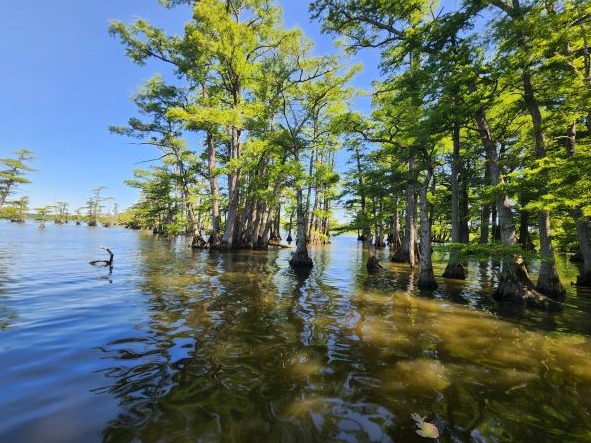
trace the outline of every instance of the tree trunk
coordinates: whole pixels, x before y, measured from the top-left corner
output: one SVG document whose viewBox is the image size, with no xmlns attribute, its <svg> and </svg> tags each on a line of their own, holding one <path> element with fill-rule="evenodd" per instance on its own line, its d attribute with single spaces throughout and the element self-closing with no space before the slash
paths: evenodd
<svg viewBox="0 0 591 443">
<path fill-rule="evenodd" d="M 420 270 L 417 285 L 419 289 L 428 290 L 433 290 L 437 288 L 437 284 L 434 275 L 432 261 L 432 252 L 431 225 L 429 217 L 429 207 L 427 197 L 429 186 L 432 176 L 432 169 L 429 165 L 428 173 L 423 184 L 420 189 L 420 201 L 421 209 L 420 213 L 421 221 L 421 240 L 420 245 L 421 249 L 420 260 Z"/>
<path fill-rule="evenodd" d="M 221 221 L 219 203 L 220 205 L 219 192 L 219 187 L 217 179 L 217 165 L 215 144 L 213 134 L 211 131 L 207 131 L 208 170 L 211 198 L 211 231 L 208 241 L 210 249 L 218 249 L 220 242 L 220 227 Z"/>
<path fill-rule="evenodd" d="M 376 239 L 375 243 L 377 247 L 382 248 L 386 245 L 384 237 L 383 211 L 383 200 L 380 196 L 379 201 L 377 220 L 378 222 L 377 224 Z"/>
<path fill-rule="evenodd" d="M 402 247 L 397 250 L 392 257 L 392 262 L 403 263 L 409 263 L 412 268 L 416 265 L 416 216 L 417 212 L 416 203 L 416 161 L 414 153 L 410 153 L 408 161 L 408 180 L 406 192 L 406 212 L 405 217 L 406 227 Z"/>
<path fill-rule="evenodd" d="M 232 170 L 228 177 L 228 191 L 229 197 L 226 221 L 226 225 L 223 237 L 221 242 L 220 249 L 227 250 L 234 248 L 234 237 L 238 213 L 239 195 L 239 170 Z M 230 159 L 236 159 L 239 157 L 240 147 L 240 139 L 241 131 L 235 127 L 231 127 L 231 133 L 230 150 L 229 154 Z"/>
<path fill-rule="evenodd" d="M 265 210 L 265 216 L 263 217 L 263 221 L 259 229 L 258 237 L 256 245 L 257 249 L 267 249 L 269 241 L 269 235 L 271 223 L 272 216 L 271 215 L 271 209 Z"/>
<path fill-rule="evenodd" d="M 494 297 L 500 300 L 506 300 L 527 306 L 549 310 L 560 309 L 560 304 L 538 292 L 534 287 L 529 277 L 525 264 L 519 255 L 511 258 L 503 258 L 502 269 Z M 500 165 L 497 150 L 491 134 L 487 119 L 483 108 L 479 108 L 474 115 L 485 151 L 491 186 L 495 186 L 503 182 L 500 172 Z M 516 243 L 516 237 L 510 200 L 506 194 L 496 196 L 495 201 L 499 222 L 501 240 L 504 245 L 511 246 Z"/>
<path fill-rule="evenodd" d="M 289 225 L 288 230 L 288 234 L 286 240 L 290 244 L 293 240 L 292 236 L 293 220 L 294 213 L 293 209 L 290 213 Z"/>
<path fill-rule="evenodd" d="M 462 243 L 462 217 L 460 191 L 461 169 L 460 144 L 460 130 L 458 125 L 454 125 L 452 137 L 453 145 L 451 176 L 451 203 L 452 243 L 457 244 Z M 457 279 L 465 279 L 465 270 L 456 246 L 452 245 L 449 260 L 443 275 L 444 278 Z"/>
<path fill-rule="evenodd" d="M 253 248 L 257 246 L 260 227 L 262 222 L 263 215 L 264 209 L 264 205 L 260 203 L 255 203 L 254 210 L 256 214 L 254 217 L 254 221 L 250 232 L 249 247 Z"/>
<path fill-rule="evenodd" d="M 576 226 L 577 238 L 579 242 L 580 250 L 583 257 L 583 272 L 577 277 L 576 286 L 591 287 L 591 230 L 589 222 L 583 215 L 580 210 L 575 210 L 573 215 L 575 216 L 576 222 Z"/>
<path fill-rule="evenodd" d="M 529 232 L 529 217 L 530 215 L 528 211 L 522 208 L 520 215 L 520 220 L 519 237 L 518 242 L 522 247 L 526 251 L 533 251 L 535 248 L 533 243 L 531 239 L 531 236 Z"/>
<path fill-rule="evenodd" d="M 361 235 L 358 235 L 358 241 L 366 241 L 369 234 L 369 226 L 367 222 L 366 198 L 363 177 L 362 173 L 361 158 L 358 147 L 355 147 L 355 156 L 357 168 L 358 181 L 358 185 L 360 198 L 362 223 L 363 223 Z"/>
<path fill-rule="evenodd" d="M 480 235 L 479 244 L 488 244 L 489 238 L 489 226 L 491 214 L 491 210 L 490 205 L 483 205 L 481 209 Z"/>
<path fill-rule="evenodd" d="M 499 226 L 498 212 L 496 204 L 495 204 L 492 209 L 491 214 L 492 224 L 491 239 L 493 244 L 495 244 L 501 241 L 501 237 L 500 233 Z"/>
<path fill-rule="evenodd" d="M 569 156 L 573 156 L 575 154 L 576 148 L 576 121 L 569 125 L 566 132 L 566 137 L 565 142 L 567 153 Z"/>
<path fill-rule="evenodd" d="M 392 218 L 392 228 L 390 236 L 391 236 L 390 241 L 390 247 L 392 252 L 394 253 L 400 248 L 401 244 L 400 225 L 400 221 L 398 207 L 398 194 L 394 198 L 394 208 Z"/>
<path fill-rule="evenodd" d="M 468 189 L 466 181 L 464 177 L 464 173 L 462 172 L 462 179 L 460 189 L 461 189 L 460 198 L 460 237 L 461 243 L 469 243 L 469 222 L 470 218 L 469 207 L 469 202 Z M 463 172 L 463 164 L 462 166 L 462 170 Z"/>
<path fill-rule="evenodd" d="M 307 233 L 307 223 L 303 198 L 303 191 L 300 185 L 296 190 L 296 219 L 297 229 L 296 250 L 289 261 L 290 267 L 297 269 L 304 269 L 313 267 L 313 262 L 308 253 L 307 246 L 308 242 Z M 295 160 L 299 162 L 298 150 L 296 146 L 295 153 Z"/>
<path fill-rule="evenodd" d="M 591 287 L 591 226 L 587 217 L 584 216 L 580 208 L 576 208 L 570 212 L 575 221 L 576 231 L 580 254 L 583 264 L 583 269 L 580 275 L 577 276 L 576 285 L 583 287 Z M 567 155 L 571 157 L 576 153 L 576 122 L 573 122 L 567 129 L 567 138 L 566 145 Z M 588 116 L 591 117 L 591 112 Z"/>
<path fill-rule="evenodd" d="M 551 235 L 550 216 L 548 211 L 541 210 L 538 217 L 541 261 L 538 281 L 536 287 L 541 293 L 554 298 L 559 298 L 564 296 L 566 291 L 561 283 L 556 269 Z M 536 159 L 546 158 L 546 143 L 545 136 L 542 125 L 542 116 L 535 95 L 531 76 L 527 67 L 523 71 L 522 76 L 524 91 L 524 99 L 532 120 L 536 146 Z M 541 195 L 545 193 L 544 186 L 540 191 Z"/>
<path fill-rule="evenodd" d="M 364 243 L 368 250 L 368 259 L 366 265 L 366 267 L 369 273 L 374 273 L 384 268 L 381 265 L 377 255 L 376 248 L 373 241 L 373 237 L 370 233 L 367 239 Z"/>
</svg>

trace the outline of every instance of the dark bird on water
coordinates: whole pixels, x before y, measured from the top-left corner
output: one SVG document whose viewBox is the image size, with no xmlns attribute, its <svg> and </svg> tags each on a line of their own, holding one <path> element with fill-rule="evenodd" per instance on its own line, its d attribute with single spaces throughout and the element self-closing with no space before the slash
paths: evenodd
<svg viewBox="0 0 591 443">
<path fill-rule="evenodd" d="M 103 246 L 101 249 L 106 250 L 110 256 L 109 260 L 94 260 L 89 262 L 89 264 L 96 266 L 105 266 L 112 267 L 113 265 L 113 261 L 114 255 L 112 251 L 108 248 Z"/>
</svg>

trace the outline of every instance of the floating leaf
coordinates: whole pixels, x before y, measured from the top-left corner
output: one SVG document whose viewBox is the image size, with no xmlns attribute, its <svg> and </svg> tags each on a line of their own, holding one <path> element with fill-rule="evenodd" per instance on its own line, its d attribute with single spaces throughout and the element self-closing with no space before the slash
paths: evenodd
<svg viewBox="0 0 591 443">
<path fill-rule="evenodd" d="M 423 424 L 417 424 L 417 425 L 419 429 L 417 429 L 416 433 L 422 437 L 427 438 L 437 439 L 439 437 L 439 433 L 438 429 L 434 424 L 426 422 L 421 423 Z"/>
<path fill-rule="evenodd" d="M 433 424 L 425 421 L 425 417 L 423 417 L 416 413 L 412 413 L 410 416 L 414 420 L 416 424 L 418 429 L 417 428 L 416 432 L 420 437 L 436 439 L 439 437 L 439 431 L 437 427 Z"/>
</svg>

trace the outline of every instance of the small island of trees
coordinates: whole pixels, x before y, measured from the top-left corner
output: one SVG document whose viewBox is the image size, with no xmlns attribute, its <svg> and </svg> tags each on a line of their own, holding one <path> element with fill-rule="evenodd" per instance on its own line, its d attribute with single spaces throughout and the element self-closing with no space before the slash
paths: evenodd
<svg viewBox="0 0 591 443">
<path fill-rule="evenodd" d="M 192 248 L 223 251 L 281 246 L 282 235 L 296 246 L 289 263 L 296 269 L 314 266 L 307 247 L 329 243 L 331 235 L 353 231 L 368 250 L 368 271 L 381 271 L 377 251 L 388 246 L 392 261 L 419 268 L 417 287 L 432 291 L 437 285 L 431 259 L 435 244 L 443 244 L 450 257 L 443 278 L 467 279 L 466 260 L 472 256 L 501 263 L 495 297 L 543 309 L 557 309 L 566 292 L 556 270 L 555 252 L 567 252 L 583 264 L 576 285 L 591 287 L 590 177 L 591 163 L 591 60 L 588 37 L 590 6 L 585 2 L 468 1 L 455 9 L 434 11 L 430 2 L 393 2 L 341 0 L 316 0 L 310 6 L 311 16 L 351 54 L 370 49 L 381 54 L 381 76 L 373 83 L 371 113 L 356 112 L 352 104 L 365 93 L 351 86 L 361 67 L 348 64 L 342 54 L 319 55 L 301 29 L 284 27 L 281 8 L 273 1 L 164 1 L 166 8 L 189 3 L 193 7 L 183 34 L 173 35 L 141 18 L 128 25 L 113 20 L 109 32 L 121 41 L 128 57 L 140 66 L 151 60 L 173 69 L 174 82 L 156 72 L 132 97 L 138 112 L 124 125 L 110 127 L 110 131 L 158 153 L 151 168 L 135 170 L 126 184 L 140 190 L 140 201 L 119 215 L 116 205 L 105 215 L 104 187 L 95 187 L 84 208 L 76 209 L 74 219 L 92 226 L 120 224 L 165 235 L 188 235 Z M 8 200 L 18 186 L 27 183 L 32 152 L 24 149 L 1 161 L 0 204 L 3 217 L 22 223 L 28 211 L 27 197 Z M 67 202 L 58 202 L 35 211 L 42 226 L 50 218 L 60 225 L 73 219 Z M 539 278 L 534 283 L 528 275 L 527 262 L 540 258 Z M 348 162 L 348 170 L 339 170 L 339 157 Z M 334 215 L 348 213 L 348 222 Z"/>
</svg>

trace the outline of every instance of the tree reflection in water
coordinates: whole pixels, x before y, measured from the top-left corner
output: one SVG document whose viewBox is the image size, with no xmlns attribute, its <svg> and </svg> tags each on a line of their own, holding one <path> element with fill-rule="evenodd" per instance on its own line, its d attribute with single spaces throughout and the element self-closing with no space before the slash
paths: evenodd
<svg viewBox="0 0 591 443">
<path fill-rule="evenodd" d="M 558 329 L 589 321 L 581 309 L 555 315 L 506 310 L 512 321 L 500 320 L 489 312 L 502 313 L 505 308 L 488 297 L 495 271 L 489 264 L 470 263 L 471 280 L 441 284 L 438 292 L 426 294 L 415 293 L 412 276 L 404 266 L 388 265 L 384 273 L 369 277 L 358 248 L 337 254 L 327 247 L 314 250 L 315 267 L 306 274 L 295 274 L 287 265 L 288 251 L 220 253 L 188 252 L 183 247 L 163 248 L 146 241 L 142 246 L 142 278 L 138 289 L 143 292 L 148 320 L 136 323 L 137 336 L 113 340 L 101 349 L 114 364 L 104 374 L 108 384 L 96 392 L 117 396 L 122 413 L 103 430 L 104 441 L 177 441 L 186 440 L 263 441 L 420 441 L 409 413 L 418 412 L 437 424 L 442 434 L 441 441 L 530 441 L 551 435 L 556 441 L 579 441 L 587 438 L 591 398 L 591 347 L 588 339 L 576 334 L 542 333 L 539 329 Z M 571 299 L 584 301 L 582 294 L 574 294 Z"/>
</svg>

